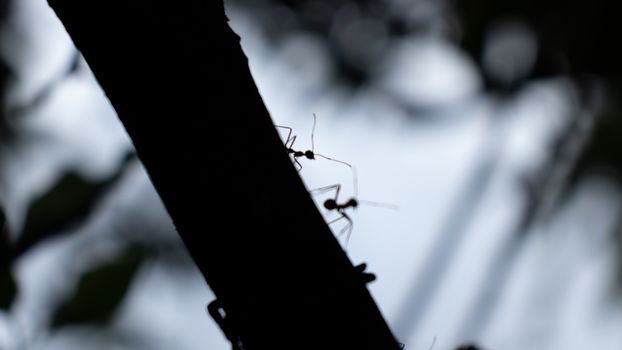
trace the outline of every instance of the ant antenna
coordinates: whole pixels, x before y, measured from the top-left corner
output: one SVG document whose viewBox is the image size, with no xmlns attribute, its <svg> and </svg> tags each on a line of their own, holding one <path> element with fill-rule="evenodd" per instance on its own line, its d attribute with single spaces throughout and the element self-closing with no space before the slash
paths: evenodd
<svg viewBox="0 0 622 350">
<path fill-rule="evenodd" d="M 313 113 L 313 125 L 311 135 L 311 142 L 312 148 L 311 146 L 311 151 L 314 152 L 314 135 L 317 122 L 317 117 L 315 113 Z"/>
<path fill-rule="evenodd" d="M 332 158 L 325 156 L 321 154 L 315 153 L 314 144 L 314 136 L 317 123 L 317 117 L 315 113 L 313 113 L 313 125 L 311 135 L 311 146 L 312 144 L 311 151 L 315 154 L 313 155 L 318 156 L 325 159 L 343 164 L 351 168 L 352 168 L 352 165 L 346 162 Z"/>
<path fill-rule="evenodd" d="M 400 209 L 399 206 L 393 204 L 380 202 L 376 202 L 367 200 L 364 200 L 358 199 L 359 202 L 363 204 L 375 207 L 380 207 L 393 210 L 398 210 Z"/>
<path fill-rule="evenodd" d="M 354 190 L 353 188 L 354 197 L 358 197 L 358 179 L 357 172 L 355 167 L 352 167 L 353 181 Z"/>
<path fill-rule="evenodd" d="M 352 168 L 352 165 L 344 161 L 339 160 L 325 156 L 321 154 L 315 153 L 315 156 L 318 156 L 327 160 L 328 160 L 340 163 L 345 165 L 351 168 Z"/>
<path fill-rule="evenodd" d="M 298 171 L 302 170 L 302 166 L 297 159 L 303 157 L 312 160 L 316 159 L 318 157 L 345 165 L 351 168 L 353 166 L 346 162 L 336 159 L 328 157 L 324 155 L 315 153 L 314 148 L 314 136 L 317 123 L 317 117 L 315 113 L 313 113 L 314 120 L 311 135 L 311 150 L 303 151 L 294 149 L 294 144 L 298 136 L 294 135 L 292 137 L 293 131 L 291 127 L 276 125 L 275 123 L 275 127 L 280 128 L 287 129 L 288 132 L 286 141 L 283 143 L 286 149 L 288 154 L 292 156 L 295 163 L 299 168 Z"/>
<path fill-rule="evenodd" d="M 358 177 L 357 172 L 355 167 L 352 167 L 353 180 L 353 184 L 354 188 L 353 187 L 354 198 L 356 198 L 359 203 L 362 203 L 371 206 L 377 207 L 381 207 L 394 210 L 399 210 L 399 206 L 392 204 L 380 202 L 371 201 L 363 199 L 358 199 Z"/>
</svg>

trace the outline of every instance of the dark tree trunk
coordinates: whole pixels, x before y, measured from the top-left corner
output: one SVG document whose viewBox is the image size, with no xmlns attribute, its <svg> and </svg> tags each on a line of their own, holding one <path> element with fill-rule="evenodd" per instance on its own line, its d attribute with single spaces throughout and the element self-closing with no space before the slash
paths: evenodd
<svg viewBox="0 0 622 350">
<path fill-rule="evenodd" d="M 237 36 L 228 26 L 221 1 L 179 0 L 48 0 L 84 55 L 117 112 L 190 253 L 224 308 L 229 331 L 241 339 L 246 349 L 397 349 L 398 345 L 365 287 L 361 274 L 355 270 L 318 212 L 285 151 L 251 76 Z"/>
</svg>

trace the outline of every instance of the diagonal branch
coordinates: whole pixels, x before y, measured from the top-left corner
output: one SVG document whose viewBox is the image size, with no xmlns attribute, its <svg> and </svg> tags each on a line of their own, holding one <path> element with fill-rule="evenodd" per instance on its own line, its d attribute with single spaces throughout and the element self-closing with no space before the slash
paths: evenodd
<svg viewBox="0 0 622 350">
<path fill-rule="evenodd" d="M 193 258 L 222 305 L 228 324 L 232 325 L 247 350 L 264 349 L 398 349 L 398 345 L 365 287 L 360 272 L 353 267 L 314 205 L 289 158 L 253 81 L 237 35 L 229 28 L 221 1 L 179 0 L 48 0 L 87 60 L 133 141 L 138 154 Z"/>
</svg>

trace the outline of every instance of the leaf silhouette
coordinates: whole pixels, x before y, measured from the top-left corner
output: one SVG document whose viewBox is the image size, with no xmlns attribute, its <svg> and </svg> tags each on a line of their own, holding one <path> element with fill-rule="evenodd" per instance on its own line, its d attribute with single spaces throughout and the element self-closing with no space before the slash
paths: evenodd
<svg viewBox="0 0 622 350">
<path fill-rule="evenodd" d="M 91 212 L 93 208 L 102 196 L 122 175 L 127 164 L 135 158 L 134 154 L 128 154 L 114 173 L 108 177 L 98 181 L 89 181 L 75 173 L 70 171 L 64 174 L 58 182 L 49 191 L 34 202 L 29 209 L 24 227 L 15 245 L 14 253 L 17 257 L 44 239 L 54 236 L 65 230 L 81 223 Z"/>
<path fill-rule="evenodd" d="M 137 271 L 146 256 L 143 251 L 136 248 L 130 248 L 115 260 L 95 268 L 87 272 L 81 277 L 76 290 L 72 298 L 61 305 L 55 312 L 52 323 L 52 328 L 59 328 L 66 325 L 79 324 L 104 325 L 110 322 L 125 296 Z"/>
</svg>

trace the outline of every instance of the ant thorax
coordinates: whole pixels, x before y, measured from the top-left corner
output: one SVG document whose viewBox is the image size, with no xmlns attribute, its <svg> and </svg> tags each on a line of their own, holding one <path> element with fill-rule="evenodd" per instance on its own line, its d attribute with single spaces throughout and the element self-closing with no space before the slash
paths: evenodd
<svg viewBox="0 0 622 350">
<path fill-rule="evenodd" d="M 328 210 L 340 209 L 351 208 L 356 208 L 358 205 L 358 201 L 354 198 L 350 198 L 346 203 L 342 204 L 338 204 L 335 199 L 327 199 L 323 204 L 324 207 Z"/>
</svg>

